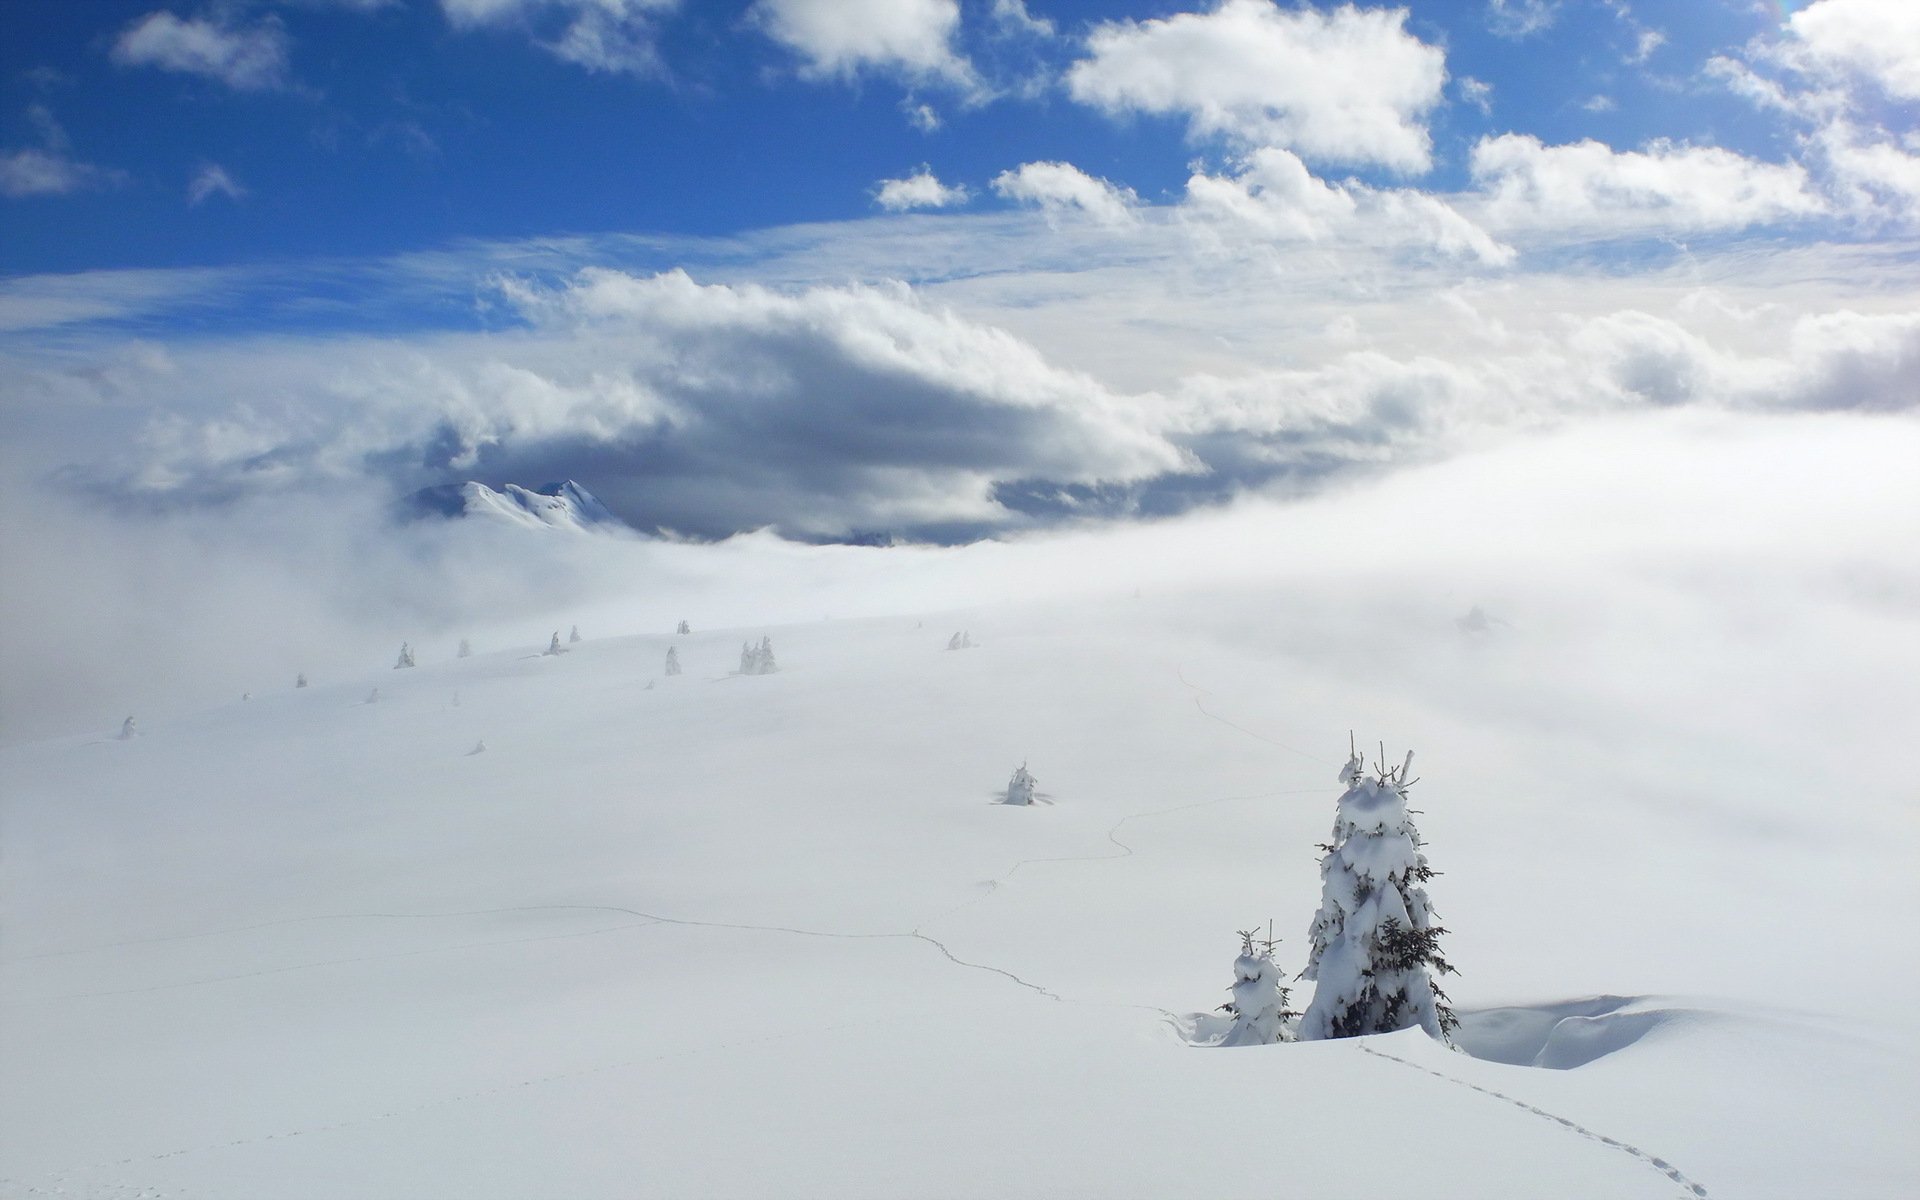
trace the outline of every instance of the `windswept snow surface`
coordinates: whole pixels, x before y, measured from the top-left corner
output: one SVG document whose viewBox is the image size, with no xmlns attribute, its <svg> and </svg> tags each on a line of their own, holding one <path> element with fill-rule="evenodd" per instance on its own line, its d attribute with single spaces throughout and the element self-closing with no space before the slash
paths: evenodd
<svg viewBox="0 0 1920 1200">
<path fill-rule="evenodd" d="M 455 1197 L 1512 1197 L 1908 1197 L 1920 1188 L 1911 772 L 1789 742 L 1734 755 L 1748 731 L 1706 697 L 1739 695 L 1745 658 L 1642 630 L 1633 646 L 1673 666 L 1672 694 L 1634 702 L 1590 689 L 1536 616 L 1491 639 L 1460 638 L 1444 596 L 1428 614 L 1342 634 L 1351 607 L 1249 588 L 973 610 L 925 623 L 984 631 L 977 653 L 948 655 L 914 616 L 777 627 L 779 675 L 731 676 L 746 629 L 592 640 L 552 658 L 527 645 L 290 690 L 188 717 L 0 750 L 5 938 L 0 989 L 0 1194 L 222 1198 Z M 1279 965 L 1299 970 L 1349 729 L 1421 764 L 1412 794 L 1433 863 L 1465 1054 L 1411 1032 L 1343 1042 L 1202 1049 L 1241 929 L 1276 921 Z M 1910 661 L 1835 663 L 1832 692 L 1782 703 L 1839 703 L 1878 680 L 1880 704 L 1910 702 Z M 993 804 L 1008 763 L 1044 756 L 1051 807 Z M 687 673 L 659 674 L 670 641 Z"/>
</svg>

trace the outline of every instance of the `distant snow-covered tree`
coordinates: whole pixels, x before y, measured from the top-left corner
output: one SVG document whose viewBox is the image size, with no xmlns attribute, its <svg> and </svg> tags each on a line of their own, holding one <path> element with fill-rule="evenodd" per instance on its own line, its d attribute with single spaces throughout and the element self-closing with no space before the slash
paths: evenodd
<svg viewBox="0 0 1920 1200">
<path fill-rule="evenodd" d="M 296 689 L 305 688 L 309 686 L 307 676 L 302 672 L 297 674 L 295 684 Z"/>
<path fill-rule="evenodd" d="M 1011 805 L 1033 805 L 1036 781 L 1024 762 L 1015 771 L 1006 789 L 1004 803 Z"/>
<path fill-rule="evenodd" d="M 682 672 L 682 667 L 678 656 L 676 647 L 670 646 L 666 655 L 664 673 L 668 676 L 679 676 Z"/>
<path fill-rule="evenodd" d="M 471 656 L 472 652 L 468 639 L 462 638 L 459 643 L 457 654 L 457 658 L 463 658 Z"/>
<path fill-rule="evenodd" d="M 369 704 L 374 704 L 380 701 L 380 694 L 379 690 L 376 686 L 370 692 L 364 703 Z"/>
<path fill-rule="evenodd" d="M 482 740 L 478 740 L 472 750 L 469 751 L 467 756 L 475 756 L 486 752 L 487 748 L 486 743 Z"/>
<path fill-rule="evenodd" d="M 414 652 L 408 643 L 403 642 L 394 669 L 412 668 L 416 666 Z"/>
<path fill-rule="evenodd" d="M 574 643 L 578 643 L 583 640 L 576 624 L 570 628 L 568 640 L 570 644 Z"/>
<path fill-rule="evenodd" d="M 1419 1027 L 1444 1043 L 1457 1022 L 1433 976 L 1454 972 L 1438 951 L 1442 933 L 1423 885 L 1433 877 L 1407 804 L 1412 753 L 1398 767 L 1388 768 L 1381 761 L 1370 776 L 1355 751 L 1338 777 L 1348 786 L 1338 802 L 1331 842 L 1322 847 L 1323 901 L 1309 931 L 1309 959 L 1301 977 L 1316 982 L 1315 994 L 1299 1026 L 1301 1040 L 1341 1038 Z"/>
<path fill-rule="evenodd" d="M 976 644 L 971 639 L 970 632 L 962 630 L 951 635 L 947 648 L 951 650 L 958 650 L 974 648 Z"/>
<path fill-rule="evenodd" d="M 555 657 L 566 652 L 565 648 L 561 645 L 559 632 L 555 631 L 552 636 L 549 646 L 542 654 Z"/>
<path fill-rule="evenodd" d="M 1232 999 L 1219 1007 L 1233 1018 L 1232 1026 L 1219 1044 L 1223 1046 L 1262 1045 L 1294 1040 L 1290 1022 L 1301 1014 L 1288 1010 L 1290 991 L 1283 983 L 1284 976 L 1273 959 L 1274 939 L 1258 939 L 1253 930 L 1240 931 L 1242 949 L 1234 963 L 1235 981 L 1230 990 Z"/>
<path fill-rule="evenodd" d="M 763 675 L 777 672 L 778 668 L 769 637 L 763 637 L 758 644 L 748 641 L 743 643 L 739 673 L 743 675 Z"/>
<path fill-rule="evenodd" d="M 119 740 L 127 741 L 139 736 L 135 721 L 132 716 L 127 716 L 117 736 Z"/>
<path fill-rule="evenodd" d="M 691 630 L 689 622 L 683 619 L 679 621 L 675 631 L 677 635 L 691 635 Z"/>
</svg>

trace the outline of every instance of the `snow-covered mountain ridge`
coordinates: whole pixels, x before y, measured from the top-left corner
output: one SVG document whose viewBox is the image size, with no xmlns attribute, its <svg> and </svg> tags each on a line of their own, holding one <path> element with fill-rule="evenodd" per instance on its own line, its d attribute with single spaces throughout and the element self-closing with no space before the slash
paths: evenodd
<svg viewBox="0 0 1920 1200">
<path fill-rule="evenodd" d="M 407 498 L 409 510 L 417 514 L 431 514 L 446 517 L 481 517 L 533 529 L 554 529 L 580 533 L 631 529 L 586 488 L 570 479 L 531 490 L 508 482 L 498 491 L 474 480 L 424 489 Z"/>
</svg>

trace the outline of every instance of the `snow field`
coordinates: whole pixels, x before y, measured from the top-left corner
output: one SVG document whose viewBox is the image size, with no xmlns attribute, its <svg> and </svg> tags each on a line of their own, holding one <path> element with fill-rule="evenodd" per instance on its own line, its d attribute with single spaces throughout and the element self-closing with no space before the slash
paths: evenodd
<svg viewBox="0 0 1920 1200">
<path fill-rule="evenodd" d="M 6 938 L 0 973 L 0 1191 L 189 1196 L 1212 1196 L 1231 1189 L 1341 1198 L 1405 1190 L 1441 1197 L 1886 1196 L 1912 1190 L 1920 1022 L 1889 1005 L 1913 969 L 1873 953 L 1902 942 L 1913 835 L 1893 797 L 1864 797 L 1855 814 L 1882 823 L 1872 840 L 1839 830 L 1807 747 L 1693 766 L 1726 736 L 1726 713 L 1686 716 L 1729 681 L 1702 673 L 1706 646 L 1628 741 L 1611 691 L 1524 670 L 1557 648 L 1543 632 L 1469 646 L 1446 623 L 1373 625 L 1362 638 L 1319 623 L 1314 600 L 1249 591 L 948 614 L 587 640 L 550 659 L 528 645 L 267 695 L 193 717 L 0 751 Z M 1187 1044 L 1197 1017 L 1225 999 L 1239 930 L 1274 919 L 1280 967 L 1299 970 L 1349 728 L 1417 754 L 1413 800 L 1438 878 L 1432 882 L 1470 1057 L 1409 1032 L 1356 1042 L 1209 1050 Z M 771 633 L 782 671 L 734 677 L 741 639 Z M 995 804 L 1023 758 L 1053 805 Z M 974 652 L 944 652 L 955 627 L 976 631 Z M 686 675 L 663 677 L 665 645 L 678 645 Z"/>
</svg>

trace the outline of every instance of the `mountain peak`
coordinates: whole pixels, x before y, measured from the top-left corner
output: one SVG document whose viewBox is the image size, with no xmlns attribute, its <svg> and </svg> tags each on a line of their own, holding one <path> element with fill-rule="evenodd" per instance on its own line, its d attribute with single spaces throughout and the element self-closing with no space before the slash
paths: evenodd
<svg viewBox="0 0 1920 1200">
<path fill-rule="evenodd" d="M 498 491 L 476 481 L 430 487 L 412 494 L 407 500 L 417 516 L 436 515 L 449 518 L 482 516 L 527 528 L 563 530 L 582 533 L 629 528 L 584 486 L 570 479 L 531 489 L 507 482 Z"/>
</svg>

